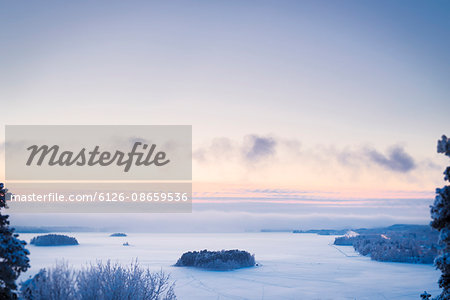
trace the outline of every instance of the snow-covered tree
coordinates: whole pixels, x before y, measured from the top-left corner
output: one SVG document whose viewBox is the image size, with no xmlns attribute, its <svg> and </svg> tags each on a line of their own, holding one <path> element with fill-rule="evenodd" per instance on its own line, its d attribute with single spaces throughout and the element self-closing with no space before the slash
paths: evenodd
<svg viewBox="0 0 450 300">
<path fill-rule="evenodd" d="M 15 282 L 21 272 L 26 271 L 29 267 L 29 251 L 25 248 L 26 242 L 19 240 L 18 235 L 14 233 L 14 229 L 9 226 L 9 215 L 2 215 L 0 211 L 0 299 L 17 299 L 17 295 L 16 292 L 17 286 Z M 6 207 L 6 197 L 7 189 L 4 188 L 4 184 L 0 182 L 0 210 Z"/>
<path fill-rule="evenodd" d="M 450 186 L 448 185 L 441 188 L 437 188 L 435 201 L 431 209 L 431 215 L 432 219 L 431 226 L 440 231 L 439 239 L 440 247 L 440 253 L 435 262 L 436 267 L 441 270 L 442 274 L 439 280 L 439 285 L 442 289 L 442 293 L 435 299 L 441 300 L 450 299 Z M 450 157 L 450 140 L 445 135 L 438 141 L 437 152 L 442 153 Z M 445 180 L 450 181 L 450 165 L 444 172 Z"/>
<path fill-rule="evenodd" d="M 425 291 L 420 295 L 421 299 L 427 300 L 430 299 L 431 295 L 432 294 L 430 294 Z"/>
<path fill-rule="evenodd" d="M 94 299 L 111 300 L 122 299 L 145 300 L 176 300 L 176 296 L 174 292 L 174 283 L 170 280 L 170 276 L 161 271 L 159 272 L 152 272 L 148 269 L 141 268 L 137 262 L 133 262 L 130 266 L 124 267 L 116 263 L 107 262 L 103 264 L 100 260 L 97 264 L 92 264 L 80 270 L 70 268 L 67 263 L 62 262 L 53 267 L 45 269 L 41 269 L 36 275 L 21 284 L 21 299 L 28 300 L 67 300 Z"/>
</svg>

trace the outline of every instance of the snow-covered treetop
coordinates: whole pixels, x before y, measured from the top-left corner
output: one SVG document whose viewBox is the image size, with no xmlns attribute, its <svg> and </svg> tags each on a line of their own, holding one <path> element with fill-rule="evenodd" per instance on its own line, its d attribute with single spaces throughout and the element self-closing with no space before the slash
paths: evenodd
<svg viewBox="0 0 450 300">
<path fill-rule="evenodd" d="M 439 153 L 443 153 L 446 155 L 450 157 L 450 139 L 448 139 L 444 134 L 441 139 L 442 140 L 438 140 L 437 151 Z M 445 177 L 443 178 L 447 181 L 450 181 L 450 166 L 446 168 L 446 169 L 444 172 Z"/>
<path fill-rule="evenodd" d="M 441 140 L 438 141 L 437 150 L 438 153 L 443 153 L 448 156 L 450 156 L 450 139 L 448 139 L 444 134 L 441 139 Z"/>
</svg>

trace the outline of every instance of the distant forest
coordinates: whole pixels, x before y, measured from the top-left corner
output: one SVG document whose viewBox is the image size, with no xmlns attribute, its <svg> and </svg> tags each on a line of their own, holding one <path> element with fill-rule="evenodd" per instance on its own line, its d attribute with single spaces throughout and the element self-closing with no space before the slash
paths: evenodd
<svg viewBox="0 0 450 300">
<path fill-rule="evenodd" d="M 439 232 L 426 225 L 394 225 L 389 227 L 369 229 L 358 229 L 352 230 L 360 235 L 354 236 L 344 236 L 336 238 L 334 244 L 342 246 L 353 246 L 356 251 L 365 256 L 370 256 L 372 260 L 392 262 L 418 263 L 429 264 L 433 263 L 434 259 L 437 255 Z"/>
<path fill-rule="evenodd" d="M 128 235 L 124 233 L 114 233 L 109 236 L 111 237 L 125 237 Z"/>
</svg>

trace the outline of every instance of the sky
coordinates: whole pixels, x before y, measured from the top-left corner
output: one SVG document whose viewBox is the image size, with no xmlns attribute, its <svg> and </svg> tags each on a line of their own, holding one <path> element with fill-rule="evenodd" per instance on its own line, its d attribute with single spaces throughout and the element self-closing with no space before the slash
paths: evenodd
<svg viewBox="0 0 450 300">
<path fill-rule="evenodd" d="M 436 153 L 436 143 L 442 134 L 449 134 L 450 83 L 450 5 L 448 1 L 97 1 L 58 2 L 54 1 L 13 2 L 0 1 L 0 98 L 3 114 L 0 125 L 29 124 L 185 124 L 193 126 L 193 167 L 194 213 L 190 216 L 155 216 L 151 219 L 168 218 L 191 224 L 194 220 L 221 219 L 214 228 L 218 230 L 238 219 L 251 220 L 238 228 L 253 230 L 263 226 L 273 227 L 378 225 L 398 222 L 427 223 L 435 187 L 443 185 L 442 172 L 449 161 Z"/>
</svg>

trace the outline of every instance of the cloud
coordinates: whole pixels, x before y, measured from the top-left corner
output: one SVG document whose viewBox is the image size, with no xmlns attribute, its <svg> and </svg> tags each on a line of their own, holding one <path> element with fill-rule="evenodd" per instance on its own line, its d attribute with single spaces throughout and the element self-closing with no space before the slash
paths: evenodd
<svg viewBox="0 0 450 300">
<path fill-rule="evenodd" d="M 201 163 L 216 162 L 225 160 L 229 162 L 232 161 L 241 163 L 243 162 L 253 164 L 263 160 L 263 159 L 274 156 L 276 154 L 277 146 L 282 143 L 288 145 L 286 146 L 298 149 L 299 144 L 292 141 L 283 142 L 274 137 L 262 136 L 254 134 L 251 134 L 244 137 L 242 142 L 237 141 L 222 137 L 223 138 L 215 138 L 207 145 L 196 149 L 193 153 L 193 159 Z"/>
<path fill-rule="evenodd" d="M 358 169 L 364 167 L 373 167 L 374 165 L 379 166 L 389 171 L 406 173 L 420 166 L 427 168 L 435 168 L 436 166 L 430 160 L 418 162 L 400 146 L 392 146 L 385 155 L 380 151 L 372 147 L 367 146 L 351 150 L 349 147 L 342 150 L 333 149 L 330 153 L 335 156 L 337 161 L 341 164 L 349 168 Z"/>
<path fill-rule="evenodd" d="M 269 135 L 249 134 L 238 140 L 226 138 L 215 138 L 202 147 L 198 147 L 193 153 L 193 159 L 199 163 L 217 166 L 219 162 L 226 162 L 227 166 L 235 165 L 250 169 L 274 166 L 298 165 L 303 170 L 312 170 L 316 172 L 322 172 L 326 169 L 331 170 L 334 166 L 336 171 L 348 172 L 352 176 L 360 172 L 364 172 L 368 170 L 375 175 L 382 173 L 373 172 L 373 167 L 378 167 L 393 173 L 408 173 L 416 169 L 433 169 L 437 168 L 431 161 L 417 160 L 401 146 L 393 145 L 385 151 L 366 145 L 355 146 L 349 145 L 341 148 L 331 144 L 321 144 L 305 148 L 298 139 L 290 139 Z M 338 162 L 338 167 L 333 163 Z"/>
<path fill-rule="evenodd" d="M 275 154 L 276 150 L 277 143 L 274 138 L 268 137 L 263 137 L 255 135 L 250 135 L 245 138 L 245 141 L 243 149 L 243 154 L 246 160 L 252 162 L 256 162 L 267 157 L 273 156 Z"/>
<path fill-rule="evenodd" d="M 222 159 L 231 160 L 236 155 L 237 147 L 233 141 L 227 138 L 223 137 L 214 138 L 208 146 L 197 148 L 193 153 L 193 159 L 199 162 L 205 163 L 209 160 L 218 161 L 216 160 Z"/>
<path fill-rule="evenodd" d="M 409 154 L 405 152 L 403 148 L 399 146 L 395 146 L 388 151 L 388 155 L 384 155 L 375 149 L 371 149 L 367 151 L 367 155 L 371 161 L 385 168 L 393 171 L 402 172 L 406 173 L 412 170 L 417 166 L 414 160 Z"/>
</svg>

